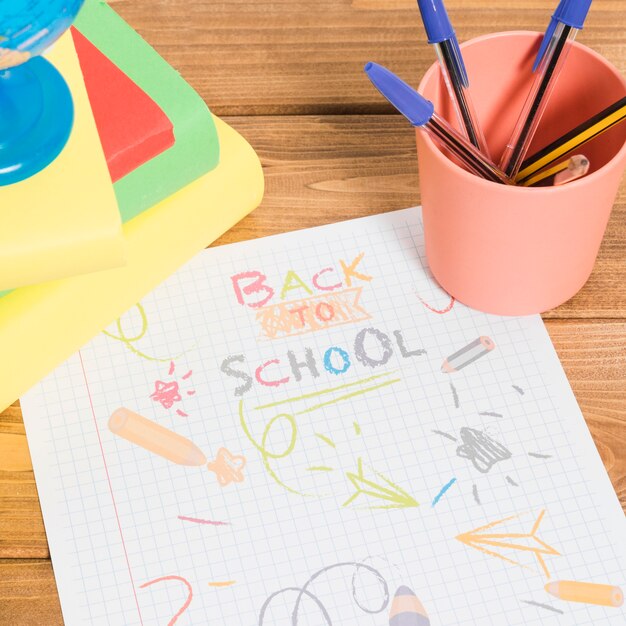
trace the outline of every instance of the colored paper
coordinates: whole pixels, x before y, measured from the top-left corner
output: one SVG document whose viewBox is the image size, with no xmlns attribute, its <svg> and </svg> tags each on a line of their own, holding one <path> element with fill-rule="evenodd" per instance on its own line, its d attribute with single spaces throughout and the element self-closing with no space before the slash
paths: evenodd
<svg viewBox="0 0 626 626">
<path fill-rule="evenodd" d="M 215 118 L 222 150 L 220 166 L 122 226 L 127 250 L 127 261 L 124 267 L 65 279 L 14 290 L 0 300 L 0 343 L 5 357 L 0 363 L 0 407 L 4 408 L 180 266 L 231 227 L 257 206 L 263 194 L 263 176 L 259 159 L 247 142 L 224 122 Z"/>
<path fill-rule="evenodd" d="M 226 624 L 230 626 L 323 626 L 563 624 L 624 625 L 625 613 L 619 601 L 626 582 L 626 520 L 540 317 L 499 317 L 476 312 L 456 302 L 436 285 L 426 267 L 420 211 L 411 209 L 205 250 L 117 319 L 22 398 L 22 409 L 66 626 L 82 624 Z M 569 581 L 555 596 L 549 581 Z"/>
<path fill-rule="evenodd" d="M 125 259 L 124 243 L 118 206 L 70 34 L 66 32 L 47 56 L 66 79 L 74 100 L 75 114 L 74 126 L 67 144 L 59 156 L 41 172 L 21 182 L 3 187 L 0 192 L 3 209 L 0 213 L 0 290 L 54 279 L 74 274 L 92 272 L 122 265 Z"/>
<path fill-rule="evenodd" d="M 215 125 L 207 106 L 199 95 L 166 61 L 107 4 L 98 0 L 86 0 L 73 26 L 96 47 L 153 101 L 157 104 L 173 125 L 175 138 L 174 145 L 130 172 L 114 184 L 123 223 L 127 221 L 185 186 L 217 166 L 220 158 L 220 147 Z"/>
<path fill-rule="evenodd" d="M 80 32 L 72 27 L 71 31 L 80 63 L 91 106 L 112 180 L 116 182 L 121 178 L 172 146 L 175 142 L 172 124 L 163 111 L 146 93 L 114 64 Z"/>
</svg>

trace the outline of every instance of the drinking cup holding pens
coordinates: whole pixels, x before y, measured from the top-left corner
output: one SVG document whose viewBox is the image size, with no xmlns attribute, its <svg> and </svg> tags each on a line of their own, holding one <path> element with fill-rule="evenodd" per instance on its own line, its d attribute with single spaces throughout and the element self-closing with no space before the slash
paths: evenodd
<svg viewBox="0 0 626 626">
<path fill-rule="evenodd" d="M 543 312 L 568 300 L 584 285 L 592 270 L 626 162 L 626 124 L 618 124 L 585 144 L 583 151 L 590 164 L 589 174 L 562 186 L 529 187 L 498 184 L 472 174 L 451 159 L 424 131 L 416 128 L 426 252 L 431 271 L 444 289 L 463 303 L 485 312 L 508 315 L 521 315 Z M 494 159 L 500 159 L 511 136 L 533 81 L 532 68 L 543 34 L 520 31 L 494 34 L 471 40 L 461 46 L 477 115 Z M 527 154 L 532 154 L 626 95 L 626 82 L 614 66 L 590 49 L 574 41 Z M 435 63 L 428 71 L 417 90 L 432 102 L 438 115 L 456 126 L 456 114 L 450 102 L 439 64 Z"/>
</svg>

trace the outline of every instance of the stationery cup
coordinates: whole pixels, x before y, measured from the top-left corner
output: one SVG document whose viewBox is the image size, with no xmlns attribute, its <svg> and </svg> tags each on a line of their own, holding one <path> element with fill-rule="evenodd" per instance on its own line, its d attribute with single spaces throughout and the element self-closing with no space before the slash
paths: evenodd
<svg viewBox="0 0 626 626">
<path fill-rule="evenodd" d="M 615 126 L 577 150 L 589 158 L 591 165 L 588 176 L 558 187 L 515 187 L 490 182 L 467 172 L 451 160 L 421 131 L 417 129 L 417 140 L 426 252 L 431 271 L 442 287 L 459 301 L 478 310 L 501 315 L 522 315 L 542 312 L 559 305 L 576 294 L 591 274 L 626 163 L 626 123 Z M 468 71 L 473 100 L 493 157 L 498 160 L 514 127 L 532 81 L 532 66 L 542 35 L 529 32 L 506 32 L 475 38 L 461 46 Z M 558 80 L 529 151 L 529 155 L 626 95 L 626 82 L 613 65 L 587 47 L 575 42 Z M 437 63 L 428 70 L 419 87 L 420 93 L 433 102 L 437 111 L 458 128 Z"/>
</svg>

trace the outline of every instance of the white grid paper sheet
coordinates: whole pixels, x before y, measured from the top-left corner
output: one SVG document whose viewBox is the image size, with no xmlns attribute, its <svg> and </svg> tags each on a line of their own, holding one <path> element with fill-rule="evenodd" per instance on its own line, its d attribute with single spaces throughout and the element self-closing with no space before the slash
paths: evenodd
<svg viewBox="0 0 626 626">
<path fill-rule="evenodd" d="M 23 397 L 22 407 L 64 618 L 67 625 L 386 626 L 395 590 L 405 584 L 417 594 L 433 625 L 625 624 L 624 609 L 555 599 L 543 589 L 548 580 L 587 581 L 624 587 L 626 572 L 626 524 L 619 504 L 540 317 L 504 318 L 477 312 L 452 301 L 436 284 L 425 265 L 420 209 L 411 209 L 205 250 Z M 110 431 L 109 417 L 122 406 L 185 438 L 212 462 L 226 451 L 246 458 L 242 481 L 221 485 L 209 467 L 180 465 Z M 333 297 L 347 298 L 344 324 L 310 328 L 310 319 L 291 312 L 291 334 L 269 339 L 253 306 L 270 292 L 246 290 L 252 279 L 232 280 L 233 275 L 261 271 L 274 293 L 266 305 L 292 302 L 294 310 L 306 305 L 324 318 L 341 313 Z M 480 337 L 489 337 L 496 346 L 457 372 L 442 372 L 443 360 Z M 482 533 L 500 533 L 499 545 L 471 542 Z M 233 355 L 241 355 L 230 365 L 240 376 L 226 375 L 220 365 Z M 314 365 L 292 369 L 288 357 L 304 363 L 308 348 Z M 363 254 L 348 282 L 343 269 Z M 325 368 L 324 355 L 333 345 L 336 349 Z M 534 538 L 505 536 L 530 534 L 538 521 Z M 361 289 L 357 303 L 349 289 Z M 235 283 L 243 289 L 239 303 Z"/>
</svg>

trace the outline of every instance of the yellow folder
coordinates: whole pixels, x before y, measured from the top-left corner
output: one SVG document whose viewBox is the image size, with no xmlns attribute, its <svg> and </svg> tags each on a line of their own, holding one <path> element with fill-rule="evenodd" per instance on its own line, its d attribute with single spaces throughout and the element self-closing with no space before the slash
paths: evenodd
<svg viewBox="0 0 626 626">
<path fill-rule="evenodd" d="M 89 102 L 78 59 L 69 31 L 54 46 L 47 57 L 64 76 L 72 94 L 75 111 L 74 125 L 68 142 L 59 156 L 46 168 L 26 180 L 0 188 L 0 291 L 72 275 L 119 266 L 124 263 L 125 253 L 120 214 L 114 190 Z"/>
<path fill-rule="evenodd" d="M 126 266 L 18 289 L 0 299 L 0 344 L 2 351 L 0 362 L 0 411 L 7 406 L 100 331 L 132 306 L 179 267 L 241 219 L 260 203 L 264 186 L 262 169 L 258 157 L 248 143 L 223 121 L 215 118 L 221 150 L 220 164 L 213 170 L 175 194 L 123 225 L 127 257 Z"/>
</svg>

